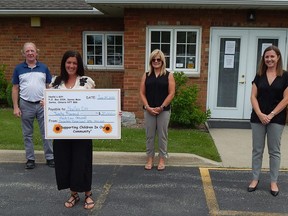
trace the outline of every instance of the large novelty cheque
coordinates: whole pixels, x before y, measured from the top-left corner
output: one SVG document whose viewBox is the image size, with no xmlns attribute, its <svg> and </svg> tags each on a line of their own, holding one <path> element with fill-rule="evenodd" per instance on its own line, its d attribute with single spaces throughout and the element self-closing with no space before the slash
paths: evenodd
<svg viewBox="0 0 288 216">
<path fill-rule="evenodd" d="M 45 114 L 45 138 L 48 139 L 121 139 L 121 116 L 119 115 L 120 109 L 120 89 L 98 89 L 80 90 L 46 89 L 44 95 L 45 104 L 44 108 Z"/>
</svg>

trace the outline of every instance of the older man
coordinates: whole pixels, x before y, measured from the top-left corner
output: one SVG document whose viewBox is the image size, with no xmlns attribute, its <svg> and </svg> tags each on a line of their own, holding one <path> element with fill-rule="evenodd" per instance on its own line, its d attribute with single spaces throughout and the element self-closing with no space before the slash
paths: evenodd
<svg viewBox="0 0 288 216">
<path fill-rule="evenodd" d="M 27 160 L 25 169 L 31 169 L 35 168 L 35 159 L 33 139 L 33 123 L 35 118 L 37 119 L 41 133 L 46 161 L 49 167 L 54 167 L 54 159 L 51 139 L 49 140 L 45 139 L 44 120 L 44 109 L 40 102 L 44 97 L 44 89 L 48 86 L 51 81 L 51 75 L 47 66 L 37 60 L 38 51 L 35 44 L 31 42 L 28 42 L 23 45 L 22 53 L 25 58 L 24 62 L 19 64 L 15 67 L 12 79 L 12 101 L 13 99 L 14 116 L 21 117 L 22 125 L 22 130 Z"/>
</svg>

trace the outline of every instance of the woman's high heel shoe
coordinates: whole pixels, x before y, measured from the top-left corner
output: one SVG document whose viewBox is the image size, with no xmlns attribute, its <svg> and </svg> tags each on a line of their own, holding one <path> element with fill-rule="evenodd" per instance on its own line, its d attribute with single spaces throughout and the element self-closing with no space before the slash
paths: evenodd
<svg viewBox="0 0 288 216">
<path fill-rule="evenodd" d="M 270 193 L 274 196 L 276 197 L 279 193 L 279 191 L 274 191 L 270 190 Z"/>
<path fill-rule="evenodd" d="M 252 192 L 256 190 L 259 183 L 259 181 L 258 179 L 257 185 L 254 187 L 250 187 L 250 185 L 247 189 L 248 192 Z"/>
<path fill-rule="evenodd" d="M 270 192 L 275 198 L 279 193 L 279 188 L 277 184 L 277 186 L 278 190 L 272 190 L 271 188 Z"/>
</svg>

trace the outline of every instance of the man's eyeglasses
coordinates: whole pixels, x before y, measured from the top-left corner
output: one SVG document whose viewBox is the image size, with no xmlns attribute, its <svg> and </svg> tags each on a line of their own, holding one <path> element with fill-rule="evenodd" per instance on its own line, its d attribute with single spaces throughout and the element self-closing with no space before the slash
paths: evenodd
<svg viewBox="0 0 288 216">
<path fill-rule="evenodd" d="M 152 59 L 152 62 L 158 62 L 163 61 L 159 58 L 155 58 L 157 59 Z"/>
</svg>

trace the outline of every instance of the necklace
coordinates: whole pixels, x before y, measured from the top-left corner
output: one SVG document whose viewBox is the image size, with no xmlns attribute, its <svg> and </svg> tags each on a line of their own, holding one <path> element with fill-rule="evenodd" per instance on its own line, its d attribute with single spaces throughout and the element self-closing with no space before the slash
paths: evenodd
<svg viewBox="0 0 288 216">
<path fill-rule="evenodd" d="M 71 89 L 75 86 L 76 80 L 68 82 L 65 84 L 66 88 Z"/>
<path fill-rule="evenodd" d="M 72 85 L 65 85 L 67 89 L 71 89 L 75 86 L 74 85 L 70 86 Z"/>
</svg>

